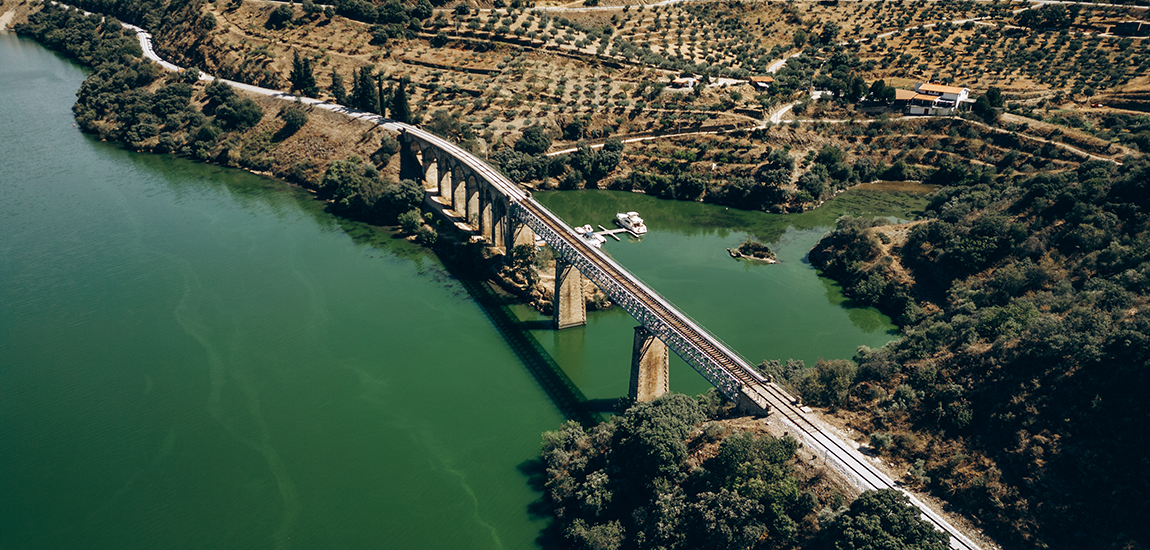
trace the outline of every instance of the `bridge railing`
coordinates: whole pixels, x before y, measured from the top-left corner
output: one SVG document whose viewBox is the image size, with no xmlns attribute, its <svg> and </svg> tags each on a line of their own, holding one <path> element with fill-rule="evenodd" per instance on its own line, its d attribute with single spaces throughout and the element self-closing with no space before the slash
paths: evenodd
<svg viewBox="0 0 1150 550">
<path fill-rule="evenodd" d="M 640 297 L 629 290 L 611 274 L 602 269 L 597 261 L 610 266 L 620 276 L 645 293 L 668 313 L 672 315 L 730 358 L 735 364 L 734 368 L 749 369 L 749 363 L 732 351 L 730 347 L 708 332 L 634 275 L 600 251 L 589 247 L 583 251 L 570 243 L 579 238 L 566 223 L 532 199 L 527 199 L 546 220 L 541 219 L 524 204 L 513 204 L 512 214 L 522 221 L 553 247 L 562 259 L 573 265 L 602 289 L 614 301 L 626 310 L 641 324 L 655 334 L 684 360 L 728 398 L 737 400 L 742 381 L 726 367 L 718 363 L 711 353 L 701 347 L 684 333 L 667 323 L 665 319 Z M 565 235 L 559 235 L 558 231 L 565 231 Z"/>
</svg>

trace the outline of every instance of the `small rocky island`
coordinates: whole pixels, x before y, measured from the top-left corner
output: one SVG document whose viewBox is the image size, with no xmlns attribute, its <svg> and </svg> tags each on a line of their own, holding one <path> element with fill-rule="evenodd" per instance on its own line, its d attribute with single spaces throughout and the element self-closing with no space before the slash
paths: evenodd
<svg viewBox="0 0 1150 550">
<path fill-rule="evenodd" d="M 736 249 L 727 249 L 732 258 L 745 259 L 764 262 L 773 264 L 778 262 L 774 252 L 763 243 L 751 240 L 747 240 Z"/>
</svg>

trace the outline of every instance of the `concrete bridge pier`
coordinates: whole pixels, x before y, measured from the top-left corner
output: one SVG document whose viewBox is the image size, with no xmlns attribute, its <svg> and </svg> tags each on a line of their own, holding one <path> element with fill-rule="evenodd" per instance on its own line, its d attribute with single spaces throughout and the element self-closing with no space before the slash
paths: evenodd
<svg viewBox="0 0 1150 550">
<path fill-rule="evenodd" d="M 488 243 L 497 244 L 494 240 L 494 231 L 493 224 L 494 220 L 493 211 L 493 194 L 491 189 L 485 186 L 478 192 L 478 213 L 479 211 L 478 227 L 480 234 L 485 238 Z"/>
<path fill-rule="evenodd" d="M 465 187 L 465 201 L 463 209 L 457 209 L 458 212 L 465 213 L 467 223 L 474 229 L 478 230 L 480 227 L 480 194 L 481 192 L 480 183 L 474 175 L 469 175 L 467 179 Z"/>
<path fill-rule="evenodd" d="M 432 151 L 421 154 L 424 157 L 421 161 L 423 168 L 423 177 L 421 182 L 423 185 L 425 192 L 433 193 L 437 193 L 439 189 L 440 174 L 439 167 L 439 162 Z M 431 156 L 431 158 L 426 157 Z"/>
<path fill-rule="evenodd" d="M 739 388 L 736 404 L 736 408 L 740 411 L 746 414 L 756 416 L 768 416 L 770 413 L 770 407 L 765 398 L 744 385 Z"/>
<path fill-rule="evenodd" d="M 641 325 L 635 328 L 629 392 L 629 397 L 638 403 L 649 402 L 669 391 L 669 358 L 667 346 L 649 330 Z"/>
<path fill-rule="evenodd" d="M 535 233 L 530 227 L 508 215 L 508 220 L 509 228 L 505 235 L 508 250 L 516 246 L 523 245 L 527 245 L 534 246 L 535 240 Z"/>
<path fill-rule="evenodd" d="M 451 208 L 459 217 L 466 217 L 466 174 L 457 166 L 453 171 L 451 179 L 451 188 L 450 192 Z"/>
<path fill-rule="evenodd" d="M 510 208 L 506 197 L 501 196 L 497 193 L 491 193 L 491 205 L 492 219 L 488 235 L 485 228 L 485 234 L 494 249 L 501 253 L 505 254 L 509 252 L 507 245 L 508 240 L 507 236 L 510 214 Z"/>
<path fill-rule="evenodd" d="M 577 268 L 570 264 L 557 259 L 553 308 L 553 316 L 554 326 L 557 330 L 586 324 L 586 303 L 583 293 L 583 275 Z"/>
<path fill-rule="evenodd" d="M 438 176 L 437 189 L 438 194 L 442 202 L 450 209 L 452 205 L 452 196 L 451 192 L 453 176 L 453 172 L 445 159 L 437 159 L 437 173 Z"/>
</svg>

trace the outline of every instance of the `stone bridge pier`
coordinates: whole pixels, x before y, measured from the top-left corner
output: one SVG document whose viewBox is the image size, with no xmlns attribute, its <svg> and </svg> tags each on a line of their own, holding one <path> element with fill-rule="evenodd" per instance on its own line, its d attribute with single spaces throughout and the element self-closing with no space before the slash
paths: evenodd
<svg viewBox="0 0 1150 550">
<path fill-rule="evenodd" d="M 629 397 L 637 402 L 649 402 L 669 391 L 669 355 L 667 345 L 644 326 L 637 326 L 635 329 L 630 378 Z"/>
</svg>

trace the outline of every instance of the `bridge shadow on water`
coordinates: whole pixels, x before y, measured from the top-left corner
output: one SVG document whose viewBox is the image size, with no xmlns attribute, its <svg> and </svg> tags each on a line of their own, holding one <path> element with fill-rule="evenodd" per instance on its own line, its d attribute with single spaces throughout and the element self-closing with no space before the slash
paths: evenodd
<svg viewBox="0 0 1150 550">
<path fill-rule="evenodd" d="M 520 321 L 509 307 L 515 300 L 499 294 L 484 280 L 456 272 L 452 273 L 476 301 L 517 356 L 565 417 L 580 423 L 586 429 L 603 421 L 602 412 L 614 411 L 618 399 L 588 399 L 529 331 L 553 328 L 546 320 Z M 528 486 L 542 495 L 527 505 L 527 514 L 535 520 L 554 519 L 554 512 L 543 496 L 547 479 L 545 462 L 538 456 L 518 464 L 516 469 L 526 478 Z M 560 550 L 566 547 L 563 535 L 554 521 L 549 521 L 534 540 L 541 550 Z"/>
<path fill-rule="evenodd" d="M 461 273 L 453 273 L 468 292 L 477 302 L 516 355 L 565 417 L 578 422 L 585 427 L 590 427 L 604 420 L 600 413 L 613 410 L 614 400 L 589 400 L 528 330 L 551 327 L 550 323 L 533 321 L 520 321 L 509 308 L 511 300 L 495 292 L 487 282 Z M 610 401 L 612 406 L 605 409 L 603 401 Z"/>
</svg>

